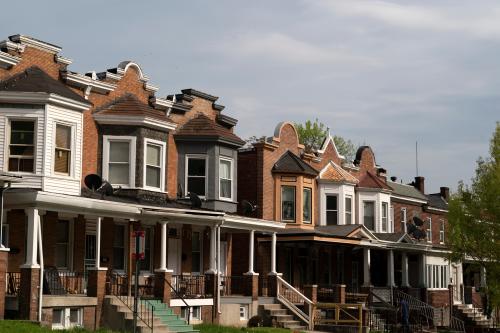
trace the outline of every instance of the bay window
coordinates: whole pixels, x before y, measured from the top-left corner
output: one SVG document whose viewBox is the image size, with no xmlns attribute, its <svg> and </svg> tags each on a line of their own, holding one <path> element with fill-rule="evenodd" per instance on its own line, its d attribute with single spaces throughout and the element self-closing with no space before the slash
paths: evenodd
<svg viewBox="0 0 500 333">
<path fill-rule="evenodd" d="M 440 224 L 439 239 L 440 243 L 444 243 L 445 241 L 445 227 L 444 220 L 442 219 L 440 220 Z"/>
<path fill-rule="evenodd" d="M 233 196 L 232 195 L 233 165 L 233 161 L 229 159 L 221 158 L 219 161 L 219 195 L 220 199 L 232 200 Z"/>
<path fill-rule="evenodd" d="M 403 232 L 407 232 L 407 209 L 404 207 L 401 208 L 400 221 L 401 231 Z"/>
<path fill-rule="evenodd" d="M 337 196 L 335 195 L 327 195 L 326 198 L 326 224 L 329 225 L 337 225 L 338 223 L 338 203 Z"/>
<path fill-rule="evenodd" d="M 12 120 L 10 123 L 10 138 L 8 152 L 8 171 L 17 172 L 25 172 L 34 173 L 35 136 L 35 121 L 31 120 Z"/>
<path fill-rule="evenodd" d="M 312 220 L 312 189 L 310 188 L 304 188 L 303 191 L 303 223 L 311 224 Z"/>
<path fill-rule="evenodd" d="M 295 195 L 295 186 L 281 186 L 281 205 L 282 211 L 281 213 L 283 221 L 294 222 L 295 220 L 295 204 L 296 200 Z"/>
<path fill-rule="evenodd" d="M 164 191 L 165 157 L 165 148 L 166 146 L 164 142 L 149 139 L 145 139 L 144 160 L 144 187 L 148 189 Z"/>
<path fill-rule="evenodd" d="M 427 242 L 432 242 L 432 221 L 431 217 L 428 217 L 427 220 L 427 225 L 426 234 Z"/>
<path fill-rule="evenodd" d="M 350 196 L 346 196 L 345 199 L 345 224 L 352 224 L 352 197 Z"/>
<path fill-rule="evenodd" d="M 363 201 L 363 222 L 366 228 L 367 228 L 372 231 L 374 231 L 375 221 L 375 202 L 373 201 Z"/>
<path fill-rule="evenodd" d="M 136 137 L 116 136 L 104 136 L 103 139 L 104 143 L 103 156 L 103 178 L 113 185 L 117 185 L 127 187 L 135 187 L 135 171 L 136 149 Z"/>
<path fill-rule="evenodd" d="M 387 232 L 388 230 L 388 203 L 384 202 L 382 202 L 382 213 L 381 224 L 381 228 L 382 232 Z"/>
<path fill-rule="evenodd" d="M 62 124 L 56 124 L 55 146 L 54 155 L 54 172 L 67 175 L 70 175 L 71 165 L 71 151 L 72 141 L 71 137 L 72 129 L 70 126 L 60 125 Z"/>
<path fill-rule="evenodd" d="M 206 180 L 207 176 L 207 165 L 205 156 L 186 156 L 186 195 L 189 193 L 194 193 L 200 196 L 205 197 L 207 184 Z"/>
</svg>

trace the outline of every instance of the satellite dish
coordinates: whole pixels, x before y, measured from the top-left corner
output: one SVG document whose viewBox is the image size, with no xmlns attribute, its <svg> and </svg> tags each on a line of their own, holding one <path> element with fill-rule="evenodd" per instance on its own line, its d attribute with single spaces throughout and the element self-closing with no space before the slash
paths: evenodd
<svg viewBox="0 0 500 333">
<path fill-rule="evenodd" d="M 86 186 L 88 188 L 93 191 L 95 191 L 99 189 L 102 185 L 102 179 L 99 175 L 95 174 L 88 174 L 84 179 L 84 183 Z"/>
<path fill-rule="evenodd" d="M 420 218 L 415 216 L 414 218 L 413 216 L 413 221 L 416 226 L 423 226 L 424 224 L 424 223 Z"/>
<path fill-rule="evenodd" d="M 241 205 L 243 210 L 243 214 L 245 215 L 249 215 L 254 212 L 257 208 L 257 205 L 254 205 L 250 202 L 246 200 L 242 200 Z"/>
<path fill-rule="evenodd" d="M 408 223 L 407 226 L 407 232 L 408 234 L 412 234 L 413 236 L 414 231 L 417 230 L 416 226 L 414 224 L 410 223 Z"/>
<path fill-rule="evenodd" d="M 202 204 L 202 202 L 200 198 L 196 193 L 190 192 L 189 193 L 189 198 L 191 202 L 191 207 L 194 208 L 201 208 Z"/>
<path fill-rule="evenodd" d="M 106 181 L 104 181 L 102 185 L 99 189 L 99 192 L 103 193 L 104 195 L 109 196 L 113 195 L 114 191 L 114 189 L 110 183 Z"/>
</svg>

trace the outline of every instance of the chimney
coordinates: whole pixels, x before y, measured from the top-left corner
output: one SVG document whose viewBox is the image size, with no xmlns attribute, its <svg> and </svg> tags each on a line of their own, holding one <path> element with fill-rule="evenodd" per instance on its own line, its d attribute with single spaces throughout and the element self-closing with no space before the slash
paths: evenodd
<svg viewBox="0 0 500 333">
<path fill-rule="evenodd" d="M 425 178 L 420 176 L 416 176 L 418 177 L 415 177 L 415 181 L 414 184 L 415 188 L 419 190 L 422 194 L 425 194 L 424 183 Z"/>
<path fill-rule="evenodd" d="M 385 169 L 383 168 L 378 168 L 377 171 L 377 176 L 378 176 L 384 180 L 384 182 L 387 182 L 387 174 Z"/>
<path fill-rule="evenodd" d="M 396 182 L 397 181 L 397 177 L 395 176 L 391 176 L 390 178 L 392 182 Z"/>
<path fill-rule="evenodd" d="M 449 200 L 449 187 L 440 187 L 440 194 L 443 199 L 448 202 Z"/>
</svg>

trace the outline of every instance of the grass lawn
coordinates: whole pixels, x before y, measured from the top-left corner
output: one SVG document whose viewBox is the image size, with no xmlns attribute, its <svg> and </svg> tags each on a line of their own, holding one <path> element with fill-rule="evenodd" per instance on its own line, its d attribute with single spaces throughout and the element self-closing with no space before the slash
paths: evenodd
<svg viewBox="0 0 500 333">
<path fill-rule="evenodd" d="M 0 332 L 3 333 L 54 333 L 64 332 L 79 333 L 84 333 L 91 332 L 84 329 L 78 328 L 70 330 L 52 330 L 48 328 L 42 327 L 35 323 L 25 321 L 13 320 L 4 320 L 0 322 Z M 102 329 L 94 332 L 103 333 L 114 333 L 111 331 Z"/>
<path fill-rule="evenodd" d="M 286 329 L 279 328 L 263 327 L 252 328 L 242 327 L 242 328 L 222 326 L 207 324 L 194 325 L 194 328 L 200 331 L 200 333 L 242 333 L 246 332 L 251 333 L 290 333 L 293 331 Z"/>
</svg>

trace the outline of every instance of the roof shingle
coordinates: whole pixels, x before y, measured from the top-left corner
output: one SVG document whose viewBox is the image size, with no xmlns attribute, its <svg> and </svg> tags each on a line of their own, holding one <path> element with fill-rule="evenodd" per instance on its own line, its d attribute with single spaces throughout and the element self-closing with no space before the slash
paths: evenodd
<svg viewBox="0 0 500 333">
<path fill-rule="evenodd" d="M 271 172 L 280 173 L 284 173 L 303 174 L 312 176 L 316 176 L 318 173 L 318 171 L 303 161 L 297 156 L 290 151 L 286 151 L 274 165 Z"/>
<path fill-rule="evenodd" d="M 393 194 L 405 197 L 409 197 L 421 200 L 427 201 L 427 197 L 418 190 L 413 186 L 411 185 L 407 185 L 389 181 L 387 183 L 393 190 Z"/>
<path fill-rule="evenodd" d="M 342 182 L 358 183 L 358 179 L 357 179 L 348 172 L 338 165 L 332 161 L 329 162 L 321 172 L 320 175 L 320 180 L 328 180 Z"/>
<path fill-rule="evenodd" d="M 358 187 L 367 188 L 375 188 L 379 189 L 392 190 L 388 185 L 377 176 L 372 173 L 368 170 L 365 174 L 361 175 L 358 185 Z"/>
<path fill-rule="evenodd" d="M 167 116 L 165 111 L 158 110 L 152 107 L 147 104 L 142 102 L 135 96 L 131 94 L 126 94 L 113 101 L 113 102 L 105 107 L 99 110 L 94 114 L 105 115 L 130 116 L 141 116 L 150 117 L 158 120 L 172 122 L 172 120 Z"/>
</svg>

